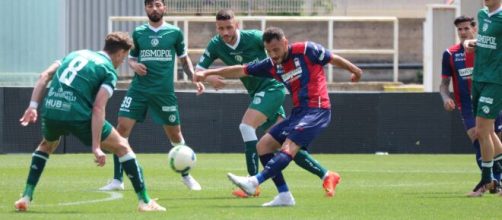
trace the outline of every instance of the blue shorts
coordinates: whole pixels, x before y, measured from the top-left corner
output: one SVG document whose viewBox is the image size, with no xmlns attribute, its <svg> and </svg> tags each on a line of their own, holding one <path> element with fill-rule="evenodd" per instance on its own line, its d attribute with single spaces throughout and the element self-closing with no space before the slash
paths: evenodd
<svg viewBox="0 0 502 220">
<path fill-rule="evenodd" d="M 465 110 L 461 111 L 462 119 L 463 124 L 466 131 L 470 129 L 475 127 L 475 118 L 473 113 L 472 110 L 468 109 L 470 110 Z M 498 133 L 502 131 L 502 112 L 500 112 L 494 123 L 495 127 L 495 132 Z"/>
<path fill-rule="evenodd" d="M 331 109 L 307 108 L 294 108 L 292 111 L 290 116 L 270 129 L 269 134 L 277 141 L 282 145 L 286 139 L 289 139 L 298 145 L 303 148 L 307 148 L 310 143 L 319 135 L 322 130 L 328 126 L 331 120 Z"/>
</svg>

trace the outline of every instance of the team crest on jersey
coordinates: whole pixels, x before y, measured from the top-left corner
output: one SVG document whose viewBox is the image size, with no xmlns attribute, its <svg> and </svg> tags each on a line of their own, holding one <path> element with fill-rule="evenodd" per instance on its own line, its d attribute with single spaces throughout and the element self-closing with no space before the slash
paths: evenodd
<svg viewBox="0 0 502 220">
<path fill-rule="evenodd" d="M 490 112 L 490 108 L 488 106 L 484 106 L 483 105 L 482 110 L 485 114 L 489 114 Z"/>
<path fill-rule="evenodd" d="M 242 63 L 243 59 L 243 57 L 239 55 L 235 55 L 234 57 L 237 62 Z"/>
<path fill-rule="evenodd" d="M 170 115 L 169 118 L 170 123 L 171 122 L 175 122 L 176 118 L 176 116 L 174 115 Z"/>
<path fill-rule="evenodd" d="M 155 47 L 159 44 L 159 40 L 157 38 L 153 38 L 151 41 L 151 45 L 154 47 Z"/>
<path fill-rule="evenodd" d="M 252 103 L 257 105 L 261 103 L 261 98 L 259 97 L 254 97 L 253 101 L 254 102 Z"/>
<path fill-rule="evenodd" d="M 482 29 L 483 32 L 486 32 L 489 27 L 489 24 L 488 23 L 484 23 Z"/>
</svg>

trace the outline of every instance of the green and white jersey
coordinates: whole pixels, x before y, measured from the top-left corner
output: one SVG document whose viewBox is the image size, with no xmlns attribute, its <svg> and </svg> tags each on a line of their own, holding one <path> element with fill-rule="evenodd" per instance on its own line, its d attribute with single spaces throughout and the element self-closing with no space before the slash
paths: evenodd
<svg viewBox="0 0 502 220">
<path fill-rule="evenodd" d="M 222 38 L 218 35 L 214 36 L 210 41 L 204 53 L 200 58 L 197 68 L 204 69 L 208 69 L 216 59 L 221 59 L 225 65 L 238 65 L 255 63 L 266 58 L 267 57 L 262 40 L 263 33 L 258 30 L 237 30 L 237 39 L 235 45 L 230 45 L 224 42 Z M 251 96 L 260 91 L 265 91 L 269 89 L 284 89 L 283 85 L 274 79 L 270 78 L 257 77 L 253 76 L 248 76 L 240 78 L 240 79 L 247 90 L 249 95 Z"/>
<path fill-rule="evenodd" d="M 117 74 L 112 62 L 106 53 L 87 50 L 79 50 L 71 53 L 60 61 L 60 66 L 52 79 L 43 103 L 42 115 L 44 118 L 61 121 L 82 121 L 91 120 L 92 116 L 92 109 L 97 94 L 101 87 L 106 88 L 112 95 L 117 81 Z"/>
<path fill-rule="evenodd" d="M 146 76 L 135 75 L 131 84 L 131 88 L 152 94 L 165 94 L 169 92 L 174 92 L 174 74 L 175 54 L 179 57 L 183 57 L 187 55 L 183 35 L 179 28 L 169 24 L 165 23 L 156 29 L 148 24 L 141 25 L 136 28 L 132 35 L 134 47 L 130 52 L 130 58 L 136 58 L 138 62 L 144 64 L 147 68 L 147 72 Z"/>
<path fill-rule="evenodd" d="M 489 13 L 487 8 L 480 10 L 478 14 L 479 30 L 478 29 L 477 45 L 475 51 L 475 60 L 473 76 L 473 80 L 479 82 L 484 82 L 502 84 L 502 7 L 493 13 Z"/>
</svg>

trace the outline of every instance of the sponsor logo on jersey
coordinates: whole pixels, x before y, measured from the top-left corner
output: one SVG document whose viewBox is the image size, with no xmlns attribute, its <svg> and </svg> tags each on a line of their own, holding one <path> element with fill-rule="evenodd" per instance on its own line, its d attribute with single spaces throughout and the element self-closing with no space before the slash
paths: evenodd
<svg viewBox="0 0 502 220">
<path fill-rule="evenodd" d="M 151 41 L 151 43 L 152 47 L 156 47 L 159 43 L 159 40 L 157 38 L 153 38 Z"/>
<path fill-rule="evenodd" d="M 282 80 L 287 83 L 290 83 L 296 80 L 301 77 L 302 72 L 302 68 L 300 67 L 298 67 L 293 70 L 282 75 L 281 76 Z"/>
<path fill-rule="evenodd" d="M 45 102 L 45 107 L 48 109 L 55 109 L 63 111 L 70 111 L 71 107 L 71 104 L 63 101 L 61 100 L 47 98 Z"/>
<path fill-rule="evenodd" d="M 162 111 L 165 112 L 173 112 L 177 111 L 177 107 L 175 106 L 162 106 Z"/>
<path fill-rule="evenodd" d="M 470 68 L 459 69 L 458 72 L 461 77 L 465 79 L 468 78 L 470 78 L 471 77 L 473 72 L 473 68 L 472 67 Z"/>
<path fill-rule="evenodd" d="M 140 60 L 143 61 L 172 61 L 173 59 L 173 57 L 170 50 L 160 50 L 162 49 L 154 50 L 149 49 L 145 50 L 141 50 L 140 53 Z"/>
<path fill-rule="evenodd" d="M 479 102 L 483 103 L 492 104 L 493 104 L 493 98 L 481 96 L 479 99 Z"/>
<path fill-rule="evenodd" d="M 491 49 L 497 49 L 497 46 L 496 37 L 486 36 L 479 34 L 478 35 L 477 42 L 477 46 L 484 48 Z"/>
<path fill-rule="evenodd" d="M 72 102 L 76 101 L 77 98 L 76 97 L 73 93 L 72 91 L 65 91 L 61 88 L 58 89 L 58 91 L 54 91 L 54 88 L 50 88 L 49 92 L 48 93 L 48 97 L 61 98 L 66 100 L 67 101 Z"/>
<path fill-rule="evenodd" d="M 454 61 L 457 62 L 461 62 L 465 61 L 465 57 L 464 53 L 455 53 L 454 57 Z"/>
</svg>

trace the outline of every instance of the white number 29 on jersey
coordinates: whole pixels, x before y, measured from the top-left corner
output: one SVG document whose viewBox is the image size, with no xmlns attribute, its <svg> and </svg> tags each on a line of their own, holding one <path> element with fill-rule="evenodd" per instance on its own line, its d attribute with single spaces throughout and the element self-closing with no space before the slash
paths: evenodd
<svg viewBox="0 0 502 220">
<path fill-rule="evenodd" d="M 70 86 L 70 85 L 75 78 L 77 74 L 77 72 L 84 68 L 88 61 L 85 57 L 77 56 L 71 61 L 67 67 L 62 73 L 59 78 L 59 81 L 64 84 Z"/>
</svg>

